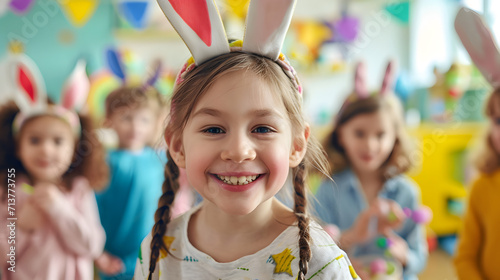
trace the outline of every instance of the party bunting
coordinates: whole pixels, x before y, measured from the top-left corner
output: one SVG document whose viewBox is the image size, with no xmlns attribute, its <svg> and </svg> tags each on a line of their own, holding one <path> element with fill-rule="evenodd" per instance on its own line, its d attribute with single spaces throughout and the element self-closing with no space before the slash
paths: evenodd
<svg viewBox="0 0 500 280">
<path fill-rule="evenodd" d="M 68 19 L 73 25 L 77 27 L 81 27 L 85 25 L 94 13 L 99 3 L 99 0 L 73 0 L 69 1 L 65 0 L 58 0 L 65 14 Z"/>
</svg>

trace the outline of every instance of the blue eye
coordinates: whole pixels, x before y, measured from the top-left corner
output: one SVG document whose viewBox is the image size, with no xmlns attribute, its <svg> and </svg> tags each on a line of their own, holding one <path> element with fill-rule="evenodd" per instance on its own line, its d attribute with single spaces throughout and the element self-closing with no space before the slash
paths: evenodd
<svg viewBox="0 0 500 280">
<path fill-rule="evenodd" d="M 212 134 L 220 134 L 225 132 L 220 128 L 218 127 L 211 127 L 209 128 L 208 128 L 202 131 L 205 133 Z"/>
<path fill-rule="evenodd" d="M 261 126 L 262 127 L 258 127 L 253 130 L 253 132 L 258 133 L 269 133 L 274 132 L 273 130 L 267 127 Z"/>
</svg>

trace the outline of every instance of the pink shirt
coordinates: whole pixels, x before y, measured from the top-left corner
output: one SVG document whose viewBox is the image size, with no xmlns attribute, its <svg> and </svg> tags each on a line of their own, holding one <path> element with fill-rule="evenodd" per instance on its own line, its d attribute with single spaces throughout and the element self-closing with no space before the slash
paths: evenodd
<svg viewBox="0 0 500 280">
<path fill-rule="evenodd" d="M 30 233 L 25 232 L 16 226 L 15 239 L 15 272 L 8 271 L 10 246 L 14 245 L 8 243 L 10 234 L 8 208 L 7 201 L 0 201 L 0 264 L 2 272 L 2 279 L 7 280 L 93 280 L 93 260 L 101 254 L 104 246 L 105 234 L 100 222 L 94 193 L 85 178 L 79 177 L 73 181 L 73 187 L 71 191 L 64 194 L 64 199 L 55 202 L 50 212 L 45 217 L 45 222 L 37 229 Z M 29 196 L 25 191 L 21 190 L 20 180 L 18 179 L 15 190 L 15 209 L 18 214 Z M 0 195 L 5 191 L 0 190 Z"/>
</svg>

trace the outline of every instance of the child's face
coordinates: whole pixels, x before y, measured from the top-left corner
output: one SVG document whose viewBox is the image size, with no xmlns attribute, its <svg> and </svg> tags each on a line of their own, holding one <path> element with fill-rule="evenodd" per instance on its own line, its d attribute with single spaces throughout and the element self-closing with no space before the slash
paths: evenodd
<svg viewBox="0 0 500 280">
<path fill-rule="evenodd" d="M 148 107 L 138 107 L 134 108 L 126 107 L 117 108 L 107 120 L 108 126 L 114 130 L 117 134 L 120 148 L 135 151 L 139 151 L 143 149 L 145 145 L 149 143 L 154 135 L 154 132 L 157 127 L 157 117 L 155 111 Z"/>
<path fill-rule="evenodd" d="M 31 177 L 36 181 L 49 182 L 56 182 L 62 178 L 62 176 L 70 166 L 75 150 L 75 136 L 68 124 L 62 120 L 51 116 L 41 116 L 27 122 L 22 129 L 19 139 L 19 144 L 18 155 L 25 168 Z"/>
<path fill-rule="evenodd" d="M 396 134 L 394 122 L 388 113 L 383 111 L 379 111 L 374 113 L 362 114 L 356 116 L 340 127 L 339 134 L 339 143 L 342 145 L 349 160 L 355 169 L 362 171 L 372 172 L 378 170 L 387 159 L 393 149 L 396 138 Z"/>
<path fill-rule="evenodd" d="M 200 99 L 191 114 L 182 135 L 182 141 L 171 141 L 169 147 L 177 164 L 185 169 L 189 182 L 203 197 L 228 214 L 244 215 L 252 212 L 262 203 L 273 197 L 284 185 L 290 168 L 298 164 L 292 143 L 292 128 L 283 103 L 271 90 L 267 84 L 250 71 L 239 71 L 227 74 L 218 79 Z"/>
</svg>

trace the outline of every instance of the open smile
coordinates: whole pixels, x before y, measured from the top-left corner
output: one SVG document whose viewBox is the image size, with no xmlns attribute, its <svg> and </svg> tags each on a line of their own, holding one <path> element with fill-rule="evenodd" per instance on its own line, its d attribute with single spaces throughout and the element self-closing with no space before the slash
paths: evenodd
<svg viewBox="0 0 500 280">
<path fill-rule="evenodd" d="M 216 175 L 218 174 L 214 175 L 220 180 L 225 183 L 231 185 L 246 185 L 253 182 L 258 179 L 261 175 L 242 176 L 236 177 L 238 176 L 230 176 Z"/>
</svg>

